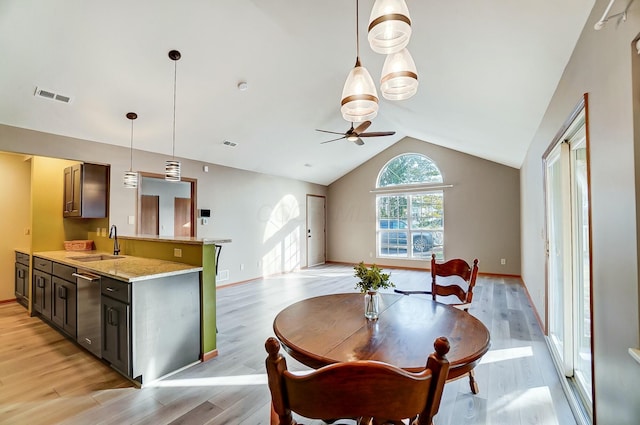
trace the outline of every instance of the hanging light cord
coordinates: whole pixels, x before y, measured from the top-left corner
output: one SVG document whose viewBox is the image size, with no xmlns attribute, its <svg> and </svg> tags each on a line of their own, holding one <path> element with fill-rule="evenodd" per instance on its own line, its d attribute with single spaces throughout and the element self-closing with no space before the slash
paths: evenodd
<svg viewBox="0 0 640 425">
<path fill-rule="evenodd" d="M 173 132 L 172 139 L 173 137 L 172 146 L 172 159 L 175 159 L 175 139 L 176 117 L 176 92 L 177 70 L 177 60 L 174 60 L 174 82 L 173 105 Z"/>
<path fill-rule="evenodd" d="M 357 57 L 357 62 L 359 62 L 359 0 L 356 0 L 356 37 Z"/>
<path fill-rule="evenodd" d="M 134 128 L 133 130 L 134 124 L 133 119 L 131 119 L 131 133 L 130 152 L 130 170 L 128 171 L 132 171 L 132 166 L 133 150 L 133 146 Z"/>
</svg>

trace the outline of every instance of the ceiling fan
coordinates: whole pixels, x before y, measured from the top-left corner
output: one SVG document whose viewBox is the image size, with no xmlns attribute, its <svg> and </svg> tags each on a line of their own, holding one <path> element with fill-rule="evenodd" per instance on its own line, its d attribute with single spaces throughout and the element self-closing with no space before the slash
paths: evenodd
<svg viewBox="0 0 640 425">
<path fill-rule="evenodd" d="M 327 143 L 343 139 L 353 142 L 357 145 L 364 145 L 364 142 L 360 139 L 363 137 L 375 137 L 395 135 L 395 131 L 377 132 L 365 132 L 367 128 L 371 125 L 371 121 L 363 121 L 358 127 L 354 128 L 353 123 L 348 131 L 344 133 L 330 131 L 318 129 L 315 130 L 321 132 L 341 135 L 341 137 L 323 142 L 321 144 Z"/>
</svg>

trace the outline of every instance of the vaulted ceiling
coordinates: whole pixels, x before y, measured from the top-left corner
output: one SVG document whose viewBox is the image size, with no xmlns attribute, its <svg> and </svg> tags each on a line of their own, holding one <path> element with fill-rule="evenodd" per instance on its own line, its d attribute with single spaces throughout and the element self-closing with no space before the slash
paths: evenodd
<svg viewBox="0 0 640 425">
<path fill-rule="evenodd" d="M 178 49 L 182 55 L 177 67 L 175 156 L 327 185 L 406 136 L 458 150 L 513 167 L 519 167 L 595 1 L 591 0 L 556 0 L 517 2 L 509 0 L 465 1 L 406 0 L 411 14 L 413 34 L 408 46 L 418 69 L 420 86 L 412 99 L 394 102 L 380 98 L 379 112 L 368 131 L 397 131 L 393 137 L 367 138 L 363 147 L 344 140 L 321 145 L 332 136 L 314 129 L 345 132 L 351 124 L 341 118 L 340 103 L 343 84 L 356 59 L 355 0 L 181 0 L 92 1 L 2 0 L 0 4 L 0 94 L 0 123 L 40 131 L 126 147 L 130 145 L 130 122 L 124 115 L 130 111 L 136 112 L 134 148 L 172 155 L 174 63 L 168 57 L 169 50 Z M 376 82 L 380 77 L 384 57 L 371 51 L 365 36 L 373 0 L 360 0 L 360 58 Z M 72 97 L 68 104 L 33 96 L 37 88 Z M 241 92 L 238 83 L 247 82 L 248 88 Z M 225 140 L 238 144 L 234 148 L 223 144 Z"/>
</svg>

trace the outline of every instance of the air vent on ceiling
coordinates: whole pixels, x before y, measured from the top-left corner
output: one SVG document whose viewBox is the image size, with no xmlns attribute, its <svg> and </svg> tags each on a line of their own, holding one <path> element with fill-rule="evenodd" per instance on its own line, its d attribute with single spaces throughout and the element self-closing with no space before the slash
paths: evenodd
<svg viewBox="0 0 640 425">
<path fill-rule="evenodd" d="M 46 90 L 36 87 L 34 95 L 35 96 L 41 97 L 46 99 L 58 101 L 63 103 L 67 103 L 67 104 L 71 102 L 71 97 L 64 95 L 48 90 Z"/>
<path fill-rule="evenodd" d="M 223 143 L 225 145 L 231 147 L 236 147 L 237 145 L 237 143 L 227 140 L 224 140 Z"/>
</svg>

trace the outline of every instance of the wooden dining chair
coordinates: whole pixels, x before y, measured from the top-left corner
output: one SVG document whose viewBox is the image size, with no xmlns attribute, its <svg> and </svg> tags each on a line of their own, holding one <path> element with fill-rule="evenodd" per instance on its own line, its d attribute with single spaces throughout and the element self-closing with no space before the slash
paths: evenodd
<svg viewBox="0 0 640 425">
<path fill-rule="evenodd" d="M 443 263 L 438 263 L 434 254 L 432 254 L 431 267 L 431 274 L 432 278 L 431 287 L 431 292 L 433 299 L 437 301 L 437 297 L 455 296 L 460 302 L 447 303 L 466 312 L 470 308 L 473 297 L 473 290 L 475 286 L 478 270 L 478 260 L 474 259 L 472 268 L 465 260 L 457 258 L 449 260 Z"/>
<path fill-rule="evenodd" d="M 441 263 L 437 263 L 435 254 L 432 254 L 431 265 L 431 290 L 415 291 L 394 290 L 395 292 L 406 295 L 417 294 L 428 294 L 432 295 L 433 300 L 446 303 L 454 307 L 468 312 L 470 306 L 473 298 L 473 290 L 475 286 L 478 270 L 478 260 L 474 259 L 472 267 L 465 260 L 457 258 Z M 471 392 L 478 395 L 479 389 L 475 377 L 473 369 L 468 372 Z M 454 302 L 447 302 L 453 297 Z M 450 297 L 443 300 L 444 297 Z"/>
<path fill-rule="evenodd" d="M 446 357 L 450 347 L 446 337 L 439 337 L 434 343 L 435 351 L 427 360 L 425 369 L 419 373 L 411 373 L 392 365 L 376 361 L 363 360 L 332 364 L 308 373 L 293 373 L 288 370 L 285 357 L 280 353 L 280 343 L 276 338 L 271 337 L 266 340 L 265 346 L 268 356 L 265 361 L 272 400 L 271 425 L 296 425 L 292 412 L 307 418 L 314 419 L 357 418 L 358 424 L 402 424 L 401 419 L 410 418 L 412 425 L 432 425 L 433 416 L 438 412 L 443 389 L 449 369 L 449 363 Z"/>
<path fill-rule="evenodd" d="M 394 289 L 394 292 L 405 295 L 418 294 L 425 294 L 432 295 L 433 300 L 437 301 L 437 297 L 456 296 L 459 302 L 447 303 L 457 308 L 468 311 L 473 297 L 473 293 L 478 271 L 478 260 L 475 258 L 472 268 L 464 259 L 452 259 L 443 263 L 436 262 L 435 254 L 432 254 L 431 265 L 431 290 L 406 290 Z"/>
<path fill-rule="evenodd" d="M 438 301 L 437 297 L 455 297 L 453 302 L 447 304 L 451 305 L 468 313 L 473 297 L 473 290 L 475 286 L 478 270 L 478 260 L 474 259 L 472 268 L 465 260 L 456 258 L 449 260 L 443 263 L 438 263 L 434 254 L 432 254 L 431 267 L 431 274 L 432 278 L 431 287 L 431 293 L 434 300 Z M 473 368 L 468 373 L 471 392 L 478 395 L 479 388 L 475 378 Z"/>
</svg>

